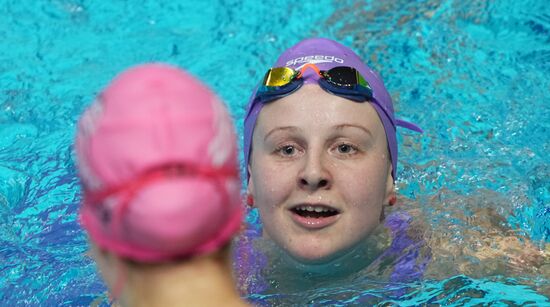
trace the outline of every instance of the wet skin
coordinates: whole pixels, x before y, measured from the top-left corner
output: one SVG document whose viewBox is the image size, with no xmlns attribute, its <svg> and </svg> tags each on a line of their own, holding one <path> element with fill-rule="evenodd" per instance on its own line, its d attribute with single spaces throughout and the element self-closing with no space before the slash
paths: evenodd
<svg viewBox="0 0 550 307">
<path fill-rule="evenodd" d="M 303 263 L 321 263 L 333 260 L 346 253 L 365 240 L 380 223 L 384 205 L 394 192 L 394 188 L 384 129 L 375 109 L 368 103 L 358 103 L 327 93 L 316 85 L 305 85 L 293 94 L 268 104 L 261 111 L 253 134 L 248 193 L 252 195 L 259 210 L 265 234 L 292 257 Z"/>
</svg>

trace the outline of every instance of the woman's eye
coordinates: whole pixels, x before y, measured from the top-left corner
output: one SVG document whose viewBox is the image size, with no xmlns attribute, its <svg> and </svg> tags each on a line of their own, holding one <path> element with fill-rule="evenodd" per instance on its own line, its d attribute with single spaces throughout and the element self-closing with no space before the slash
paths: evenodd
<svg viewBox="0 0 550 307">
<path fill-rule="evenodd" d="M 294 146 L 290 145 L 287 145 L 282 147 L 278 150 L 280 154 L 287 156 L 290 156 L 295 154 L 296 153 L 296 149 Z"/>
<path fill-rule="evenodd" d="M 356 148 L 353 146 L 349 144 L 341 144 L 337 146 L 337 149 L 338 153 L 345 154 L 349 154 L 354 153 L 356 152 Z"/>
</svg>

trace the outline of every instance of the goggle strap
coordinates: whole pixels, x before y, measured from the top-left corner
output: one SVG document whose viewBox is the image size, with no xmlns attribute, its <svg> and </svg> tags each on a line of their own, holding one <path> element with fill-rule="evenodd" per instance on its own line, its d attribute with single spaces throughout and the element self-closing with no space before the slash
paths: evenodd
<svg viewBox="0 0 550 307">
<path fill-rule="evenodd" d="M 112 195 L 123 194 L 122 197 L 127 197 L 132 198 L 133 194 L 144 186 L 148 185 L 152 182 L 165 178 L 169 178 L 189 176 L 196 176 L 206 178 L 211 178 L 216 179 L 221 178 L 225 178 L 238 175 L 235 171 L 228 168 L 199 167 L 190 165 L 175 164 L 173 165 L 169 164 L 154 168 L 144 173 L 135 179 L 130 181 L 108 189 L 97 191 L 90 191 L 85 188 L 84 195 L 85 201 L 91 205 L 97 205 Z"/>
<path fill-rule="evenodd" d="M 404 120 L 398 119 L 396 119 L 395 122 L 396 122 L 396 126 L 398 126 L 414 131 L 421 133 L 423 133 L 423 131 L 419 126 L 415 124 Z"/>
</svg>

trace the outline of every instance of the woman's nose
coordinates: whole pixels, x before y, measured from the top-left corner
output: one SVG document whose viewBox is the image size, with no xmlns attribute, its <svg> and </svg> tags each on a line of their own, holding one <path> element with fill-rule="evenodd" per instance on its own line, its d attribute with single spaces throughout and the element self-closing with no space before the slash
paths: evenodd
<svg viewBox="0 0 550 307">
<path fill-rule="evenodd" d="M 306 156 L 303 167 L 298 176 L 298 184 L 301 189 L 304 189 L 309 191 L 313 191 L 321 189 L 329 189 L 332 184 L 332 178 L 330 172 L 327 167 L 326 162 L 321 154 L 317 154 L 310 151 Z"/>
</svg>

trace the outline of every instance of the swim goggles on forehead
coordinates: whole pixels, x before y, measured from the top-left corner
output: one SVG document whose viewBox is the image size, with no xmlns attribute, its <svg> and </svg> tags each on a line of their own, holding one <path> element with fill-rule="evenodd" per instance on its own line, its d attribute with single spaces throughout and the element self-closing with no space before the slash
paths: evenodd
<svg viewBox="0 0 550 307">
<path fill-rule="evenodd" d="M 372 89 L 370 85 L 366 80 L 355 68 L 346 66 L 338 66 L 325 71 L 319 69 L 315 64 L 307 63 L 299 71 L 288 67 L 280 67 L 270 68 L 265 75 L 263 80 L 256 93 L 256 102 L 265 103 L 281 98 L 290 94 L 295 91 L 303 85 L 303 74 L 306 69 L 311 68 L 320 76 L 318 83 L 325 90 L 335 95 L 358 102 L 370 101 L 378 105 L 394 127 L 399 126 L 422 133 L 424 131 L 415 124 L 399 119 L 394 119 L 380 103 L 374 99 Z"/>
<path fill-rule="evenodd" d="M 295 70 L 289 67 L 280 67 L 270 68 L 265 75 L 261 85 L 258 89 L 255 97 L 260 101 L 265 103 L 288 95 L 298 89 L 303 85 L 303 73 L 309 68 L 313 69 L 320 77 L 318 82 L 321 87 L 332 94 L 360 102 L 373 99 L 372 88 L 365 79 L 355 68 L 346 66 L 340 66 L 332 68 L 328 70 L 320 70 L 315 64 L 307 63 L 299 70 Z"/>
</svg>

